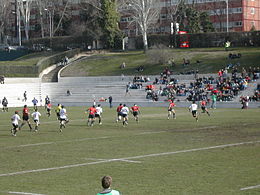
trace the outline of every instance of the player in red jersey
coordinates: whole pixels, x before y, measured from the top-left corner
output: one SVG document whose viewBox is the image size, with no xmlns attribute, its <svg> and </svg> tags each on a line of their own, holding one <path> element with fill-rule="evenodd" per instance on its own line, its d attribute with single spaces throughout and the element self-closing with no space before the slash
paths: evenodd
<svg viewBox="0 0 260 195">
<path fill-rule="evenodd" d="M 174 109 L 175 103 L 172 101 L 170 101 L 170 103 L 168 107 L 168 121 L 172 115 L 173 119 L 176 119 L 176 113 Z"/>
<path fill-rule="evenodd" d="M 137 121 L 135 122 L 139 122 L 139 117 L 138 116 L 140 113 L 140 107 L 135 104 L 131 107 L 131 111 L 133 115 L 135 120 Z"/>
<path fill-rule="evenodd" d="M 206 113 L 205 112 L 209 115 L 207 116 L 210 116 L 210 113 L 208 111 L 207 106 L 206 108 L 207 102 L 204 100 L 203 99 L 200 103 L 202 111 L 202 113 Z"/>
<path fill-rule="evenodd" d="M 95 115 L 97 111 L 95 105 L 94 105 L 88 109 L 87 112 L 89 113 L 87 125 L 89 126 L 93 126 L 95 121 Z"/>
<path fill-rule="evenodd" d="M 31 132 L 32 129 L 29 118 L 30 112 L 29 114 L 29 109 L 26 104 L 25 106 L 24 104 L 23 112 L 23 116 L 22 117 L 23 121 L 20 127 L 19 126 L 20 131 L 21 129 L 25 123 L 27 123 L 30 129 Z"/>
<path fill-rule="evenodd" d="M 123 106 L 120 102 L 119 107 L 118 105 L 116 112 L 117 110 L 117 117 L 116 122 L 120 121 L 122 117 L 121 108 L 122 110 Z"/>
</svg>

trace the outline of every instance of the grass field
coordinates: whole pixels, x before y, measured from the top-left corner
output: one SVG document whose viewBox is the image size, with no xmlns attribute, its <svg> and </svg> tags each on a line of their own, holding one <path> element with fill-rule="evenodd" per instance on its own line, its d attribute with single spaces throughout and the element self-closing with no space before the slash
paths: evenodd
<svg viewBox="0 0 260 195">
<path fill-rule="evenodd" d="M 59 126 L 54 114 L 48 119 L 42 107 L 39 111 L 42 113 L 40 129 L 38 133 L 30 132 L 27 125 L 14 137 L 10 135 L 10 118 L 15 109 L 11 109 L 8 113 L 0 113 L 0 194 L 10 194 L 16 192 L 23 194 L 29 193 L 36 194 L 61 195 L 90 195 L 101 191 L 100 178 L 105 175 L 111 175 L 113 179 L 113 187 L 126 195 L 159 194 L 206 194 L 260 194 L 260 133 L 259 129 L 260 123 L 260 109 L 243 110 L 239 109 L 221 109 L 211 110 L 211 117 L 201 113 L 198 123 L 194 120 L 189 112 L 183 108 L 176 108 L 177 120 L 167 120 L 167 111 L 166 107 L 152 108 L 141 108 L 140 124 L 135 123 L 131 115 L 128 127 L 122 127 L 122 123 L 115 123 L 115 109 L 104 108 L 103 125 L 86 126 L 86 115 L 83 107 L 68 107 L 67 111 L 70 119 L 69 123 L 62 133 L 58 132 Z"/>
</svg>

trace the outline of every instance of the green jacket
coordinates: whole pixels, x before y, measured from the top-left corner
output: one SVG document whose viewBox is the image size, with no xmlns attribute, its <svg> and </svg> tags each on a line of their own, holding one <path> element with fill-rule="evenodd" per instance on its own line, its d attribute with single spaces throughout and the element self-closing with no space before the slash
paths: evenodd
<svg viewBox="0 0 260 195">
<path fill-rule="evenodd" d="M 116 190 L 107 189 L 99 193 L 96 194 L 98 195 L 120 195 L 120 193 Z"/>
</svg>

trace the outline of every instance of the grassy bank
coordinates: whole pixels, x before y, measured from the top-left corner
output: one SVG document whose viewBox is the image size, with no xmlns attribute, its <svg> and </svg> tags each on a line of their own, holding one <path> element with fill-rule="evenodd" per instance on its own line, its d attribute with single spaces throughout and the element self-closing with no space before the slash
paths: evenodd
<svg viewBox="0 0 260 195">
<path fill-rule="evenodd" d="M 227 64 L 240 64 L 239 69 L 250 66 L 255 67 L 259 66 L 260 56 L 260 48 L 255 48 L 251 47 L 249 48 L 234 48 L 226 51 L 222 48 L 211 48 L 189 49 L 174 49 L 168 50 L 165 52 L 170 53 L 170 57 L 174 59 L 176 65 L 170 68 L 174 74 L 178 74 L 181 72 L 185 73 L 191 70 L 199 70 L 200 73 L 216 73 L 218 70 L 227 66 Z M 161 64 L 156 63 L 150 59 L 149 55 L 145 54 L 141 51 L 134 52 L 114 53 L 109 53 L 96 56 L 67 68 L 62 72 L 62 76 L 94 76 L 115 75 L 119 75 L 123 74 L 128 75 L 133 75 L 137 74 L 136 69 L 140 66 L 144 66 L 144 71 L 138 74 L 150 75 L 159 74 L 166 66 L 170 66 L 167 63 Z M 228 58 L 229 53 L 236 54 L 240 53 L 242 56 L 241 58 L 233 59 Z M 190 60 L 190 65 L 183 67 L 183 58 Z M 126 62 L 126 68 L 120 69 L 122 62 Z M 201 63 L 196 63 L 199 61 Z"/>
</svg>

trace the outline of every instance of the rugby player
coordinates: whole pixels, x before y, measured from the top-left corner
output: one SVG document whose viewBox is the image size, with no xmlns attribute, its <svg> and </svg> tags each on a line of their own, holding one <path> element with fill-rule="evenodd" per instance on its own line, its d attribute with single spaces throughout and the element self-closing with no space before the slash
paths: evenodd
<svg viewBox="0 0 260 195">
<path fill-rule="evenodd" d="M 128 118 L 129 108 L 125 105 L 127 104 L 124 104 L 121 110 L 123 121 L 123 126 L 126 126 L 128 123 Z"/>
<path fill-rule="evenodd" d="M 25 123 L 27 123 L 30 129 L 31 132 L 32 128 L 30 123 L 29 116 L 30 112 L 29 114 L 29 109 L 26 104 L 25 106 L 24 104 L 23 112 L 23 116 L 22 117 L 23 121 L 20 127 L 19 126 L 20 131 L 21 129 Z"/>
<path fill-rule="evenodd" d="M 38 113 L 38 109 L 35 109 L 35 110 L 32 114 L 33 119 L 35 123 L 35 131 L 37 132 L 38 131 L 38 127 L 40 123 L 39 119 L 41 115 L 39 111 Z"/>
<path fill-rule="evenodd" d="M 62 128 L 65 128 L 67 123 L 69 122 L 67 115 L 67 112 L 64 105 L 63 106 L 62 104 L 61 109 L 59 113 L 60 127 L 60 132 L 62 132 Z"/>
<path fill-rule="evenodd" d="M 195 102 L 194 100 L 193 102 L 190 106 L 189 109 L 192 113 L 192 115 L 196 120 L 198 123 L 198 113 L 197 112 L 198 106 Z"/>
<path fill-rule="evenodd" d="M 176 119 L 176 113 L 174 109 L 175 103 L 172 101 L 170 101 L 170 103 L 168 107 L 168 121 L 172 115 L 173 119 Z"/>
<path fill-rule="evenodd" d="M 123 106 L 120 102 L 119 107 L 118 105 L 116 112 L 117 110 L 117 117 L 116 122 L 120 121 L 122 117 L 121 108 L 122 110 Z"/>
<path fill-rule="evenodd" d="M 139 116 L 138 116 L 140 113 L 140 107 L 135 104 L 131 107 L 131 111 L 133 115 L 136 122 L 139 122 Z"/>
<path fill-rule="evenodd" d="M 95 105 L 93 105 L 93 106 L 89 108 L 86 112 L 89 113 L 87 124 L 89 126 L 93 126 L 95 121 L 95 115 L 97 112 Z"/>
<path fill-rule="evenodd" d="M 102 120 L 101 116 L 103 112 L 103 110 L 100 104 L 98 104 L 98 106 L 96 108 L 95 118 L 98 118 L 99 122 L 99 125 L 102 125 L 102 121 L 100 120 Z"/>
<path fill-rule="evenodd" d="M 13 128 L 11 130 L 12 135 L 15 136 L 16 136 L 16 134 L 18 130 L 19 125 L 19 121 L 21 121 L 19 114 L 18 116 L 18 111 L 15 111 L 15 113 L 11 118 L 11 120 Z"/>
</svg>

